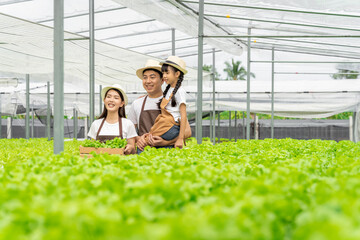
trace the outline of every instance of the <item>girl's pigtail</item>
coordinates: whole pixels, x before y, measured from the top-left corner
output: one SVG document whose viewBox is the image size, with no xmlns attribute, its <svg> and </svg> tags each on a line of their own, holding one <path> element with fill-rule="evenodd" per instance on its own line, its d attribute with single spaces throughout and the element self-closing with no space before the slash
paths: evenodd
<svg viewBox="0 0 360 240">
<path fill-rule="evenodd" d="M 175 95 L 178 90 L 179 86 L 180 87 L 184 77 L 184 75 L 180 70 L 180 75 L 177 82 L 175 87 L 173 91 L 172 101 L 171 102 L 171 106 L 174 107 L 176 106 L 176 102 Z"/>
</svg>

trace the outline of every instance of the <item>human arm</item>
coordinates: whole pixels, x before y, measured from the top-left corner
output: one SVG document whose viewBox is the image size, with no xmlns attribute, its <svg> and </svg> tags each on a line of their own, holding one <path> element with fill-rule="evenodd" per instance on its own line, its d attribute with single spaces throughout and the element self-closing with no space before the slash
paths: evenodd
<svg viewBox="0 0 360 240">
<path fill-rule="evenodd" d="M 150 135 L 148 134 L 144 134 L 141 136 L 137 136 L 136 139 L 136 144 L 137 148 L 139 148 L 142 152 L 144 149 L 148 144 L 146 140 L 146 136 Z"/>
<path fill-rule="evenodd" d="M 169 140 L 165 140 L 159 136 L 157 136 L 149 135 L 149 142 L 151 146 L 158 146 L 156 147 L 163 146 L 167 146 L 174 145 L 178 138 L 178 137 L 174 139 L 167 141 Z M 190 122 L 186 121 L 184 137 L 184 139 L 186 139 L 192 136 L 191 128 L 189 123 Z"/>
<path fill-rule="evenodd" d="M 135 152 L 135 137 L 131 138 L 128 138 L 127 140 L 127 144 L 124 150 L 124 152 L 126 155 L 130 154 L 134 154 Z"/>
<path fill-rule="evenodd" d="M 177 148 L 175 147 L 183 148 L 184 142 L 185 132 L 185 128 L 187 120 L 186 110 L 186 106 L 183 102 L 181 105 L 180 103 L 180 113 L 181 117 L 180 124 L 180 130 L 179 135 L 175 143 L 174 147 Z"/>
</svg>

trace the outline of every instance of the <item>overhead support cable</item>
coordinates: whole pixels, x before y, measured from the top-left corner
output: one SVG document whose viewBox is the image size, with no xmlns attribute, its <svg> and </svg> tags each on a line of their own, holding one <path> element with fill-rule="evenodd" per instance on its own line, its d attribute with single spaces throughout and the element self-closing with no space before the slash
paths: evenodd
<svg viewBox="0 0 360 240">
<path fill-rule="evenodd" d="M 95 14 L 108 12 L 113 11 L 119 10 L 126 9 L 126 7 L 116 7 L 118 8 L 114 8 L 102 10 L 96 11 Z M 90 14 L 87 12 L 85 13 L 75 14 L 73 15 L 65 16 L 64 19 L 74 18 L 84 16 L 86 16 Z M 54 20 L 52 17 L 51 19 L 47 19 L 38 21 L 36 21 L 36 23 L 40 23 L 49 22 Z"/>
<path fill-rule="evenodd" d="M 131 34 L 117 35 L 115 36 L 102 39 L 100 40 L 109 40 L 118 38 L 134 36 L 149 34 L 161 32 L 169 31 L 172 29 L 170 28 L 166 28 L 164 29 L 160 29 L 151 31 L 147 31 L 132 33 Z"/>
<path fill-rule="evenodd" d="M 248 21 L 261 22 L 272 23 L 281 24 L 298 26 L 307 27 L 319 28 L 330 29 L 339 30 L 356 31 L 360 31 L 360 29 L 356 28 L 337 27 L 324 25 L 309 24 L 294 22 L 290 22 L 275 20 L 260 19 L 256 18 L 238 17 L 230 16 L 230 19 L 244 20 Z M 224 15 L 206 14 L 205 15 L 205 16 L 212 17 L 221 18 L 225 18 L 229 19 L 229 17 Z"/>
<path fill-rule="evenodd" d="M 207 38 L 246 38 L 250 37 L 255 38 L 359 38 L 360 36 L 360 35 L 255 35 L 251 36 L 247 35 L 205 35 L 202 37 Z"/>
<path fill-rule="evenodd" d="M 278 8 L 263 7 L 255 6 L 238 5 L 232 4 L 226 4 L 211 2 L 205 2 L 206 5 L 221 6 L 226 7 L 243 8 L 261 10 L 277 11 L 284 12 L 301 13 L 305 14 L 322 15 L 332 16 L 343 17 L 353 17 L 357 18 L 360 17 L 360 15 L 352 14 L 344 14 L 327 12 L 303 10 L 288 9 Z M 192 3 L 197 4 L 200 2 L 196 1 L 188 1 L 184 0 L 183 3 Z"/>
<path fill-rule="evenodd" d="M 300 43 L 311 44 L 315 44 L 325 46 L 323 45 L 328 46 L 343 47 L 350 48 L 360 48 L 360 46 L 344 44 L 338 44 L 322 42 L 306 41 L 301 40 L 287 39 L 280 39 L 272 38 L 271 40 L 285 41 L 292 42 Z"/>
<path fill-rule="evenodd" d="M 197 53 L 188 53 L 190 54 L 177 55 L 180 57 L 187 57 L 196 56 L 199 54 Z M 203 54 L 212 54 L 213 52 L 214 51 L 206 51 L 208 52 L 203 52 Z M 216 50 L 215 52 L 222 52 L 222 50 Z"/>
<path fill-rule="evenodd" d="M 341 56 L 339 55 L 345 56 L 345 54 L 348 54 L 353 57 L 355 56 L 359 56 L 360 58 L 360 55 L 358 55 L 352 51 L 336 50 L 323 48 L 309 47 L 300 46 L 290 45 L 278 43 L 263 42 L 259 42 L 257 41 L 255 45 L 266 45 L 282 47 L 282 48 L 287 47 L 290 49 L 294 49 L 305 50 L 311 53 L 314 53 L 314 51 L 318 51 L 320 53 L 329 53 L 333 54 L 337 56 Z"/>
<path fill-rule="evenodd" d="M 295 49 L 297 50 L 286 48 L 282 48 L 281 45 L 277 45 L 280 46 L 276 48 L 276 51 L 289 52 L 293 53 L 297 53 L 304 54 L 321 56 L 334 57 L 342 58 L 355 59 L 360 59 L 360 57 L 354 57 L 353 53 L 351 56 L 345 55 L 336 55 L 324 53 L 313 52 L 305 51 L 301 51 L 301 49 Z M 271 50 L 271 47 L 270 47 L 252 46 L 252 48 L 257 49 L 267 50 Z"/>
<path fill-rule="evenodd" d="M 122 27 L 127 26 L 139 24 L 151 22 L 156 21 L 156 19 L 149 19 L 147 20 L 131 22 L 122 24 L 112 25 L 113 26 L 100 27 L 93 30 L 97 31 L 102 30 L 107 30 L 109 29 Z M 89 30 L 83 30 L 81 31 L 80 31 L 74 32 L 78 34 L 82 33 L 89 32 Z"/>
<path fill-rule="evenodd" d="M 139 48 L 144 47 L 156 45 L 170 43 L 172 43 L 172 39 L 171 41 L 164 41 L 152 43 L 146 44 L 138 45 L 127 47 L 127 49 Z M 197 38 L 190 37 L 189 38 L 177 39 L 175 39 L 175 42 L 190 40 L 194 40 Z"/>
<path fill-rule="evenodd" d="M 162 52 L 167 52 L 172 51 L 172 47 L 171 49 L 164 49 L 153 51 L 146 52 L 143 54 L 150 54 Z M 198 47 L 197 43 L 196 45 L 192 45 L 188 46 L 180 47 L 175 48 L 175 50 L 190 48 L 194 47 Z M 206 46 L 207 44 L 205 43 L 202 45 Z"/>
</svg>

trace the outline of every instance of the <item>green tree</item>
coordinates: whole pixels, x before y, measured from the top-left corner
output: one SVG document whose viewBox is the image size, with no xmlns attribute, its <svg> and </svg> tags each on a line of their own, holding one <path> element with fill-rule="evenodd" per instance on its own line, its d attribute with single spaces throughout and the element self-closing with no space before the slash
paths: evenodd
<svg viewBox="0 0 360 240">
<path fill-rule="evenodd" d="M 206 71 L 213 73 L 212 72 L 212 65 L 203 65 L 203 70 Z M 220 80 L 220 75 L 217 71 L 215 67 L 215 78 L 216 82 L 218 80 Z"/>
<path fill-rule="evenodd" d="M 356 71 L 349 70 L 343 69 L 338 69 L 338 73 L 332 75 L 332 78 L 337 79 L 357 79 L 359 75 L 360 74 Z"/>
<path fill-rule="evenodd" d="M 231 65 L 229 62 L 225 62 L 226 67 L 223 71 L 227 73 L 227 78 L 230 80 L 246 80 L 247 72 L 245 68 L 241 65 L 241 61 L 237 61 L 235 62 L 233 58 Z M 255 74 L 250 72 L 250 75 L 254 78 L 255 78 Z"/>
</svg>

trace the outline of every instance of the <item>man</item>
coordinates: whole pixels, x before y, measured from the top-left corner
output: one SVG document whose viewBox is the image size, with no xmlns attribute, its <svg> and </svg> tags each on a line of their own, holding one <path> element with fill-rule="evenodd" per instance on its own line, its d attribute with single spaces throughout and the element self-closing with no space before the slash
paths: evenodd
<svg viewBox="0 0 360 240">
<path fill-rule="evenodd" d="M 162 88 L 161 87 L 163 83 L 161 67 L 158 61 L 149 59 L 146 63 L 145 67 L 141 68 L 136 71 L 137 76 L 142 80 L 144 89 L 146 90 L 147 94 L 146 96 L 143 96 L 137 99 L 132 103 L 131 108 L 128 114 L 128 118 L 133 122 L 137 130 L 139 135 L 136 139 L 136 144 L 138 149 L 138 153 L 141 153 L 148 144 L 145 139 L 144 134 L 149 133 L 151 128 L 154 123 L 156 118 L 161 112 L 157 104 L 161 100 L 163 96 Z M 167 141 L 157 136 L 149 136 L 149 142 L 150 146 L 159 147 L 163 147 L 172 148 L 177 139 Z M 185 132 L 185 138 L 191 137 L 191 131 L 188 123 Z"/>
</svg>

